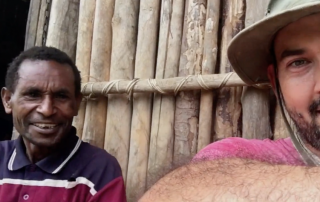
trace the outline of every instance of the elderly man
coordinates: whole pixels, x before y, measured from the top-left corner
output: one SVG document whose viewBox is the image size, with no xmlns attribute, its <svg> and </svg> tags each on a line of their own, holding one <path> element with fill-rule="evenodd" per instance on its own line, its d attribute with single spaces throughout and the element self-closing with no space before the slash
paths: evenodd
<svg viewBox="0 0 320 202">
<path fill-rule="evenodd" d="M 320 201 L 320 168 L 316 167 L 320 164 L 320 15 L 320 0 L 271 0 L 266 17 L 259 22 L 245 29 L 234 38 L 229 47 L 228 54 L 229 59 L 235 70 L 244 81 L 250 84 L 267 81 L 268 77 L 282 107 L 282 110 L 289 130 L 290 138 L 277 141 L 263 140 L 246 140 L 239 138 L 230 138 L 211 144 L 197 154 L 193 162 L 174 171 L 163 178 L 152 187 L 140 201 L 169 201 L 173 202 L 178 201 Z"/>
<path fill-rule="evenodd" d="M 20 54 L 9 66 L 6 77 L 6 87 L 2 89 L 1 94 L 2 100 L 6 113 L 12 114 L 14 126 L 21 136 L 16 140 L 0 142 L 0 202 L 24 201 L 43 202 L 69 202 L 126 201 L 123 180 L 120 167 L 116 159 L 105 151 L 83 142 L 76 136 L 76 129 L 71 125 L 73 118 L 77 113 L 82 97 L 80 90 L 81 86 L 80 74 L 76 66 L 66 54 L 57 49 L 48 47 L 34 47 Z"/>
</svg>

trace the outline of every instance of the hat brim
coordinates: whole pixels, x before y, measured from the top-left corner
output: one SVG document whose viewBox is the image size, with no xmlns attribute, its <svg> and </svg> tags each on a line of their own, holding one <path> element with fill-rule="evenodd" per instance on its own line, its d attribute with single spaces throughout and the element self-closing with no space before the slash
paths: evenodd
<svg viewBox="0 0 320 202">
<path fill-rule="evenodd" d="M 284 11 L 284 12 L 271 16 L 269 16 L 258 22 L 246 28 L 233 38 L 229 45 L 228 52 L 228 58 L 233 68 L 243 81 L 250 85 L 268 82 L 267 72 L 267 68 L 272 62 L 272 56 L 270 51 L 275 34 L 281 29 L 289 24 L 302 18 L 320 12 L 320 2 L 315 3 L 310 3 Z"/>
</svg>

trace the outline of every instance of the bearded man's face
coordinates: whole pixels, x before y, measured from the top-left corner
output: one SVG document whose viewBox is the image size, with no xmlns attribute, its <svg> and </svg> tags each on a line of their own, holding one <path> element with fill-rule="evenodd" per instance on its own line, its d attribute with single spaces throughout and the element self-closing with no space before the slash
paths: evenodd
<svg viewBox="0 0 320 202">
<path fill-rule="evenodd" d="M 282 95 L 284 100 L 285 106 L 289 114 L 296 125 L 299 133 L 307 145 L 311 146 L 315 149 L 320 152 L 320 68 L 320 14 L 315 14 L 303 18 L 290 24 L 278 32 L 274 40 L 274 51 L 277 68 L 277 74 L 273 71 L 268 71 L 270 78 L 274 85 L 275 79 L 278 78 Z"/>
<path fill-rule="evenodd" d="M 311 122 L 307 122 L 303 117 L 303 116 L 295 111 L 288 110 L 288 112 L 294 123 L 297 129 L 298 134 L 304 139 L 306 143 L 310 145 L 314 148 L 320 151 L 320 127 L 317 123 L 317 120 L 318 114 L 317 110 L 320 105 L 320 100 L 316 100 L 310 105 L 309 110 L 311 117 Z"/>
</svg>

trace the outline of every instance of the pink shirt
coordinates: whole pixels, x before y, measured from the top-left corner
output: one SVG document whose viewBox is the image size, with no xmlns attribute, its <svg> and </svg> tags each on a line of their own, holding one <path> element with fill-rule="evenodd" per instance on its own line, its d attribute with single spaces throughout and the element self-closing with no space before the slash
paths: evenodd
<svg viewBox="0 0 320 202">
<path fill-rule="evenodd" d="M 274 164 L 299 165 L 305 165 L 299 154 L 293 145 L 290 138 L 280 139 L 275 141 L 267 139 L 263 140 L 251 139 L 250 140 L 236 137 L 228 138 L 216 142 L 209 145 L 204 148 L 194 157 L 193 161 L 208 160 L 212 160 L 226 158 L 239 158 L 250 159 L 269 163 Z"/>
</svg>

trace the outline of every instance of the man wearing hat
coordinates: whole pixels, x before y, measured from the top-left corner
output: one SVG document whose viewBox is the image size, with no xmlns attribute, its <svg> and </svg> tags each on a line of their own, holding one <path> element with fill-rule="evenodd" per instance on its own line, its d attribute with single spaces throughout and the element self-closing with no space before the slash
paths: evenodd
<svg viewBox="0 0 320 202">
<path fill-rule="evenodd" d="M 177 169 L 160 180 L 144 195 L 141 201 L 241 201 L 320 201 L 320 168 L 316 167 L 320 164 L 320 0 L 271 0 L 268 9 L 266 17 L 252 26 L 246 28 L 235 37 L 229 45 L 228 54 L 229 59 L 235 71 L 246 83 L 251 84 L 261 83 L 269 81 L 280 103 L 290 138 L 275 141 L 267 140 L 247 140 L 239 138 L 230 138 L 213 143 L 205 148 L 196 155 L 193 162 Z"/>
</svg>

